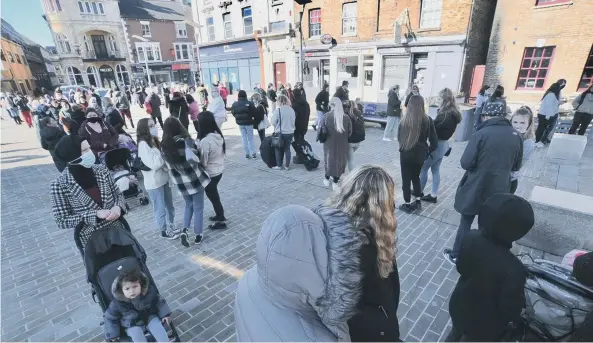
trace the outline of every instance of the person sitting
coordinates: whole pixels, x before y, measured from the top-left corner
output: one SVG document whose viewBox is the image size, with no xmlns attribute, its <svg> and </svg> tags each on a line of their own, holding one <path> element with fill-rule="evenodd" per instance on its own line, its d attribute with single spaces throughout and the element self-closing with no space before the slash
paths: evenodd
<svg viewBox="0 0 593 343">
<path fill-rule="evenodd" d="M 118 134 L 115 129 L 108 124 L 104 122 L 102 118 L 91 108 L 89 108 L 86 114 L 86 118 L 79 130 L 79 135 L 88 141 L 93 152 L 99 155 L 107 151 L 118 147 Z"/>
<path fill-rule="evenodd" d="M 516 335 L 520 331 L 521 314 L 526 305 L 525 292 L 524 288 L 526 280 L 524 265 L 510 250 L 513 243 L 528 233 L 534 224 L 534 212 L 529 202 L 522 198 L 508 193 L 499 193 L 491 196 L 480 206 L 478 219 L 479 229 L 470 231 L 464 238 L 456 264 L 460 277 L 450 299 L 449 310 L 453 326 L 446 340 L 450 342 L 469 341 L 515 341 Z"/>
</svg>

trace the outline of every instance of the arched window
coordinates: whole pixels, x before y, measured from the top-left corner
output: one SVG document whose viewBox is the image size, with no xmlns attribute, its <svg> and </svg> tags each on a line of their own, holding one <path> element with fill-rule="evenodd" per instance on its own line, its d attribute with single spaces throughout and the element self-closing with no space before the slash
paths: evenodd
<svg viewBox="0 0 593 343">
<path fill-rule="evenodd" d="M 80 71 L 78 68 L 69 66 L 67 69 L 68 78 L 70 82 L 70 84 L 75 85 L 84 85 L 84 80 Z"/>
<path fill-rule="evenodd" d="M 95 66 L 89 66 L 87 69 L 87 75 L 90 85 L 94 87 L 98 87 L 100 86 L 98 83 L 100 78 L 97 70 Z"/>
<path fill-rule="evenodd" d="M 112 53 L 118 52 L 117 51 L 117 44 L 114 36 L 113 35 L 109 35 L 108 39 L 109 43 L 109 47 Z"/>
<path fill-rule="evenodd" d="M 125 67 L 125 66 L 118 64 L 116 67 L 117 79 L 124 83 L 124 85 L 130 85 L 130 82 L 129 75 Z"/>
<path fill-rule="evenodd" d="M 84 35 L 83 38 L 85 49 L 88 52 L 92 51 L 91 50 L 91 45 L 89 39 L 87 35 Z"/>
<path fill-rule="evenodd" d="M 56 36 L 56 41 L 58 46 L 62 53 L 71 53 L 71 48 L 68 39 L 65 35 L 61 33 L 57 33 Z"/>
</svg>

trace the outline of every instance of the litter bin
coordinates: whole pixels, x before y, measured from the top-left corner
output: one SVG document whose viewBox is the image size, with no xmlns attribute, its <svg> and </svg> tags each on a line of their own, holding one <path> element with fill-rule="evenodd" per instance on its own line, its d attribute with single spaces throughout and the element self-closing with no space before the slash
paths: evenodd
<svg viewBox="0 0 593 343">
<path fill-rule="evenodd" d="M 470 105 L 462 104 L 460 108 L 462 118 L 460 123 L 459 123 L 455 132 L 455 140 L 461 142 L 467 141 L 473 133 L 474 129 L 473 124 L 474 126 L 474 113 L 475 107 Z"/>
</svg>

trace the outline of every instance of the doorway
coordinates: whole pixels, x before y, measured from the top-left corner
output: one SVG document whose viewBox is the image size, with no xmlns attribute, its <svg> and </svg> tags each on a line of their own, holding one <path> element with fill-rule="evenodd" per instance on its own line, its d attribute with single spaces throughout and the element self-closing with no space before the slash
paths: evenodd
<svg viewBox="0 0 593 343">
<path fill-rule="evenodd" d="M 107 58 L 109 55 L 106 47 L 105 38 L 103 35 L 91 35 L 91 38 L 96 57 L 97 58 Z"/>
<path fill-rule="evenodd" d="M 284 62 L 277 62 L 279 63 L 274 63 L 274 82 L 277 90 L 282 83 L 283 86 L 286 82 L 286 63 Z"/>
</svg>

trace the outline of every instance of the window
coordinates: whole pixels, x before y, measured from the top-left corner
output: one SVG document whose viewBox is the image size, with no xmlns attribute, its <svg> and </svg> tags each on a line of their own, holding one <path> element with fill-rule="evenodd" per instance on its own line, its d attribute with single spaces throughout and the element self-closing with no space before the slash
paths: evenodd
<svg viewBox="0 0 593 343">
<path fill-rule="evenodd" d="M 117 76 L 119 80 L 123 80 L 123 82 L 125 85 L 129 85 L 130 83 L 129 76 L 125 66 L 117 64 L 116 69 Z"/>
<path fill-rule="evenodd" d="M 516 87 L 518 89 L 543 89 L 544 87 L 548 72 L 554 52 L 555 47 L 547 47 L 537 48 L 529 47 L 525 49 L 523 59 L 521 64 Z"/>
<path fill-rule="evenodd" d="M 344 3 L 342 10 L 342 35 L 356 35 L 357 31 L 357 2 L 351 2 L 349 3 Z"/>
<path fill-rule="evenodd" d="M 174 44 L 175 50 L 175 54 L 176 60 L 191 60 L 191 54 L 190 52 L 193 48 L 191 43 L 176 43 Z"/>
<path fill-rule="evenodd" d="M 6 57 L 5 56 L 4 51 L 0 51 L 0 58 L 2 61 L 6 61 Z"/>
<path fill-rule="evenodd" d="M 136 48 L 137 52 L 138 62 L 144 62 L 147 60 L 148 62 L 157 61 L 162 61 L 160 50 L 160 43 L 144 42 L 136 42 Z"/>
<path fill-rule="evenodd" d="M 81 13 L 85 13 L 84 5 L 83 5 L 82 1 L 78 1 L 78 4 L 79 10 Z"/>
<path fill-rule="evenodd" d="M 578 87 L 579 90 L 587 88 L 589 85 L 593 83 L 593 44 L 589 53 L 588 58 L 584 67 L 582 76 L 581 77 Z"/>
<path fill-rule="evenodd" d="M 253 26 L 252 15 L 252 11 L 251 7 L 242 8 L 243 25 L 244 29 L 244 35 L 249 35 L 253 34 Z"/>
<path fill-rule="evenodd" d="M 88 36 L 84 35 L 86 36 L 83 36 L 83 39 L 86 52 L 87 51 L 91 51 L 90 43 L 89 40 Z"/>
<path fill-rule="evenodd" d="M 440 28 L 441 20 L 442 0 L 422 0 L 422 5 L 420 19 L 420 28 Z"/>
<path fill-rule="evenodd" d="M 141 21 L 140 24 L 141 22 L 142 35 L 145 37 L 151 37 L 150 25 L 149 22 L 145 21 Z"/>
<path fill-rule="evenodd" d="M 186 37 L 187 37 L 187 33 L 186 26 L 185 22 L 175 22 L 175 24 L 176 36 L 181 38 Z"/>
<path fill-rule="evenodd" d="M 55 0 L 55 3 L 57 11 L 62 11 L 62 6 L 61 8 L 60 0 Z"/>
<path fill-rule="evenodd" d="M 543 6 L 557 4 L 568 3 L 573 1 L 571 0 L 537 0 L 536 2 L 536 6 Z"/>
<path fill-rule="evenodd" d="M 207 27 L 208 41 L 214 41 L 215 39 L 215 31 L 213 17 L 209 17 L 206 21 Z"/>
<path fill-rule="evenodd" d="M 27 88 L 29 91 L 32 90 L 31 86 L 29 82 L 29 80 L 25 80 L 25 81 Z"/>
<path fill-rule="evenodd" d="M 64 34 L 60 33 L 57 33 L 56 36 L 56 40 L 58 47 L 62 53 L 69 53 L 71 52 L 71 48 L 67 38 Z"/>
<path fill-rule="evenodd" d="M 309 10 L 309 37 L 316 37 L 321 35 L 321 9 L 317 8 L 319 9 L 313 9 Z"/>
<path fill-rule="evenodd" d="M 79 69 L 75 67 L 68 67 L 67 70 L 68 78 L 69 80 L 71 85 L 84 85 L 84 81 L 82 77 L 82 75 Z"/>
<path fill-rule="evenodd" d="M 21 55 L 21 58 L 24 65 L 28 65 L 28 63 L 24 55 Z"/>
<path fill-rule="evenodd" d="M 54 0 L 48 0 L 48 7 L 51 12 L 55 12 L 55 7 L 53 1 Z"/>
<path fill-rule="evenodd" d="M 373 76 L 374 60 L 374 56 L 364 56 L 363 62 L 364 78 L 364 86 L 372 86 L 373 84 Z"/>
<path fill-rule="evenodd" d="M 100 14 L 104 14 L 104 11 L 103 4 L 99 2 L 98 5 L 98 7 Z"/>
<path fill-rule="evenodd" d="M 224 32 L 225 32 L 224 37 L 225 39 L 232 38 L 233 38 L 232 25 L 231 18 L 231 14 L 229 13 L 225 13 L 227 14 L 223 14 Z"/>
<path fill-rule="evenodd" d="M 86 13 L 91 13 L 91 6 L 89 2 L 87 1 L 86 0 L 85 5 Z"/>
<path fill-rule="evenodd" d="M 14 55 L 16 59 L 16 61 L 18 64 L 22 64 L 19 54 L 17 54 L 15 53 Z"/>
<path fill-rule="evenodd" d="M 95 2 L 92 3 L 93 12 L 94 14 L 98 14 L 98 12 L 97 3 Z"/>
<path fill-rule="evenodd" d="M 112 52 L 116 52 L 118 50 L 117 47 L 117 43 L 114 36 L 113 35 L 109 35 L 108 40 L 109 44 L 109 48 L 111 51 Z"/>
<path fill-rule="evenodd" d="M 11 52 L 9 51 L 7 51 L 7 52 L 9 59 L 10 63 L 15 63 L 14 57 L 13 56 Z"/>
</svg>

